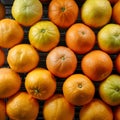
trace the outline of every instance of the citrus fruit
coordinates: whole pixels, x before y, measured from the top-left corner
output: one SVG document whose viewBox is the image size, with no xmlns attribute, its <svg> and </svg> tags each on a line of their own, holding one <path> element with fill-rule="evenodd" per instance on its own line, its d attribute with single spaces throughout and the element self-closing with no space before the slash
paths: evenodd
<svg viewBox="0 0 120 120">
<path fill-rule="evenodd" d="M 88 52 L 94 47 L 95 43 L 95 34 L 92 29 L 82 23 L 78 23 L 74 24 L 67 30 L 66 35 L 66 40 L 65 38 L 67 46 L 75 52 L 79 54 L 83 54 Z"/>
<path fill-rule="evenodd" d="M 100 96 L 102 99 L 104 101 L 108 104 L 112 106 L 120 105 L 120 75 L 114 74 L 112 74 L 108 76 L 104 81 L 100 83 L 99 88 L 99 92 Z"/>
<path fill-rule="evenodd" d="M 0 100 L 0 120 L 6 120 L 6 108 L 5 101 L 1 99 Z"/>
<path fill-rule="evenodd" d="M 109 22 L 111 18 L 112 14 L 112 8 L 110 2 L 107 0 L 86 0 L 83 4 L 81 8 L 81 18 L 84 23 L 89 26 L 94 28 L 98 28 L 103 26 Z"/>
<path fill-rule="evenodd" d="M 75 112 L 74 106 L 69 103 L 64 97 L 62 94 L 56 94 L 49 99 L 45 101 L 43 108 L 43 115 L 45 120 L 54 120 L 52 119 L 61 120 L 73 120 Z"/>
<path fill-rule="evenodd" d="M 89 78 L 82 74 L 74 74 L 70 76 L 64 81 L 63 86 L 63 93 L 67 101 L 74 105 L 80 106 L 86 104 L 92 100 L 94 96 L 95 92 L 95 88 L 94 85 Z"/>
<path fill-rule="evenodd" d="M 120 120 L 120 106 L 116 106 L 114 109 L 113 113 L 114 115 L 114 120 Z"/>
<path fill-rule="evenodd" d="M 16 45 L 17 44 L 18 44 L 23 40 L 24 34 L 23 28 L 14 20 L 9 18 L 5 18 L 5 19 L 0 20 L 0 34 L 1 32 L 0 37 L 0 46 L 4 48 L 10 48 Z"/>
<path fill-rule="evenodd" d="M 51 50 L 48 54 L 46 58 L 46 65 L 48 70 L 56 76 L 61 78 L 65 78 L 72 74 L 76 70 L 77 64 L 77 60 L 76 56 L 73 51 L 68 48 L 64 46 L 59 46 Z"/>
<path fill-rule="evenodd" d="M 74 24 L 78 17 L 79 8 L 78 7 L 77 3 L 73 0 L 52 0 L 49 5 L 48 12 L 48 16 L 50 20 L 58 26 L 62 28 L 67 28 L 73 24 Z"/>
<path fill-rule="evenodd" d="M 98 40 L 98 44 L 100 48 L 101 49 L 106 52 L 110 54 L 112 54 L 120 52 L 120 25 L 116 24 L 111 24 L 113 23 L 105 25 L 103 28 L 102 27 L 98 33 L 98 38 L 97 36 Z"/>
<path fill-rule="evenodd" d="M 5 11 L 6 13 L 5 7 L 0 1 L 0 20 L 4 18 L 5 16 Z"/>
<path fill-rule="evenodd" d="M 29 33 L 29 40 L 32 46 L 33 46 L 37 49 L 41 51 L 46 52 L 50 51 L 52 49 L 57 46 L 60 40 L 60 33 L 56 25 L 54 24 L 50 21 L 41 21 L 37 23 L 30 28 Z"/>
<path fill-rule="evenodd" d="M 93 99 L 91 102 L 83 106 L 80 110 L 79 117 L 80 119 L 78 120 L 113 120 L 113 115 L 112 110 L 109 106 L 99 99 Z"/>
<path fill-rule="evenodd" d="M 9 118 L 13 120 L 36 120 L 37 117 L 39 112 L 39 104 L 37 100 L 35 99 L 30 95 L 25 92 L 20 92 L 16 94 L 8 99 L 6 106 L 6 111 Z"/>
<path fill-rule="evenodd" d="M 25 73 L 28 72 L 33 69 L 38 65 L 39 60 L 39 56 L 37 51 L 29 44 L 20 44 L 18 45 L 17 45 L 13 47 L 8 51 L 7 60 L 10 67 L 12 69 L 17 72 L 21 73 Z"/>
<path fill-rule="evenodd" d="M 113 67 L 113 63 L 111 57 L 106 53 L 100 50 L 94 50 L 90 52 L 85 55 L 82 59 L 81 64 L 81 68 L 84 74 L 88 76 L 91 80 L 96 81 L 101 81 L 103 80 L 111 74 Z"/>
<path fill-rule="evenodd" d="M 0 68 L 5 62 L 5 55 L 4 51 L 0 48 Z"/>
<path fill-rule="evenodd" d="M 9 97 L 13 95 L 20 89 L 21 85 L 21 78 L 18 73 L 15 72 L 9 68 L 0 68 L 0 86 L 1 84 L 0 91 L 0 98 L 5 98 Z"/>
<path fill-rule="evenodd" d="M 12 13 L 12 15 L 16 21 L 24 26 L 31 26 L 41 19 L 42 17 L 43 11 L 43 7 L 40 1 L 38 0 L 28 0 L 30 1 L 26 0 L 14 0 L 11 11 Z"/>
<path fill-rule="evenodd" d="M 37 68 L 28 73 L 25 79 L 25 87 L 29 94 L 30 94 L 35 98 L 39 99 L 40 100 L 45 100 L 52 96 L 54 93 L 56 89 L 56 81 L 53 75 L 47 70 L 43 68 Z"/>
<path fill-rule="evenodd" d="M 116 2 L 113 8 L 113 10 L 112 14 L 113 20 L 115 20 L 116 23 L 120 24 L 120 15 L 119 17 L 120 9 L 120 0 L 117 1 L 119 2 Z"/>
<path fill-rule="evenodd" d="M 115 67 L 118 73 L 120 73 L 120 53 L 116 56 L 115 61 Z"/>
</svg>

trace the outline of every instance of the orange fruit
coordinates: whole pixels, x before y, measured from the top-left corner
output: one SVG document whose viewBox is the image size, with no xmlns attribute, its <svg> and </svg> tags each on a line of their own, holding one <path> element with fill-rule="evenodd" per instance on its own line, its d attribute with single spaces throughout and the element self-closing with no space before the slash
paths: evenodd
<svg viewBox="0 0 120 120">
<path fill-rule="evenodd" d="M 49 99 L 45 101 L 43 108 L 43 115 L 45 120 L 54 120 L 52 119 L 61 120 L 73 120 L 75 112 L 74 106 L 69 103 L 64 97 L 62 94 L 56 94 Z"/>
<path fill-rule="evenodd" d="M 93 99 L 91 102 L 83 106 L 80 110 L 79 116 L 79 120 L 113 120 L 113 116 L 112 109 L 109 107 L 111 106 L 109 106 L 99 99 Z"/>
<path fill-rule="evenodd" d="M 120 73 L 120 53 L 116 56 L 115 61 L 115 67 L 118 73 Z"/>
<path fill-rule="evenodd" d="M 56 81 L 53 75 L 47 70 L 43 68 L 37 68 L 33 70 L 26 75 L 25 82 L 25 87 L 28 93 L 32 95 L 33 97 L 38 99 L 41 100 L 45 100 L 52 96 L 54 93 L 56 89 Z"/>
<path fill-rule="evenodd" d="M 20 92 L 16 94 L 8 99 L 6 106 L 6 111 L 9 118 L 13 120 L 36 120 L 39 112 L 39 104 L 37 100 L 35 99 L 30 95 L 25 92 Z"/>
<path fill-rule="evenodd" d="M 1 99 L 0 100 L 0 120 L 6 120 L 6 108 L 5 101 Z"/>
<path fill-rule="evenodd" d="M 58 26 L 62 28 L 67 28 L 73 24 L 77 20 L 79 9 L 77 3 L 73 0 L 52 0 L 49 5 L 48 12 L 48 16 L 50 20 Z"/>
<path fill-rule="evenodd" d="M 18 45 L 17 45 L 13 47 L 8 51 L 7 60 L 10 67 L 12 69 L 17 72 L 21 73 L 25 73 L 30 71 L 35 68 L 38 64 L 39 60 L 39 56 L 37 51 L 29 44 L 20 44 Z"/>
<path fill-rule="evenodd" d="M 67 101 L 74 105 L 80 106 L 86 104 L 92 100 L 94 96 L 95 92 L 95 87 L 94 85 L 89 78 L 82 74 L 74 74 L 72 75 L 65 80 L 63 84 L 63 93 Z"/>
<path fill-rule="evenodd" d="M 14 71 L 9 68 L 0 68 L 0 86 L 1 84 L 0 91 L 0 98 L 5 98 L 9 97 L 13 95 L 20 89 L 21 85 L 21 79 L 19 75 L 20 74 L 18 74 Z"/>
<path fill-rule="evenodd" d="M 5 7 L 0 1 L 0 20 L 4 18 L 5 16 L 5 11 L 6 13 Z"/>
<path fill-rule="evenodd" d="M 5 55 L 4 51 L 0 48 L 0 68 L 5 62 Z"/>
<path fill-rule="evenodd" d="M 89 51 L 94 47 L 95 43 L 95 34 L 92 29 L 82 23 L 78 23 L 74 24 L 67 30 L 66 35 L 66 40 L 65 38 L 67 46 L 75 52 L 79 54 L 83 54 L 88 52 Z"/>
<path fill-rule="evenodd" d="M 109 22 L 111 18 L 112 14 L 112 8 L 110 2 L 107 0 L 86 0 L 83 4 L 81 8 L 81 18 L 83 22 L 84 23 L 89 26 L 94 28 L 98 28 L 103 26 Z"/>
<path fill-rule="evenodd" d="M 31 26 L 37 22 L 42 18 L 43 12 L 43 7 L 40 1 L 38 0 L 28 0 L 30 1 L 26 0 L 14 0 L 14 3 L 13 1 L 11 12 L 14 19 L 19 23 L 24 26 Z"/>
<path fill-rule="evenodd" d="M 76 56 L 73 51 L 68 48 L 64 46 L 59 46 L 51 50 L 48 54 L 46 58 L 46 65 L 48 70 L 56 76 L 61 78 L 65 78 L 72 74 L 76 70 L 77 64 L 77 60 Z"/>
<path fill-rule="evenodd" d="M 60 40 L 60 33 L 56 25 L 54 24 L 50 21 L 41 21 L 37 23 L 30 28 L 29 33 L 29 40 L 32 46 L 33 46 L 37 49 L 41 51 L 46 52 L 50 51 L 52 49 L 57 46 Z"/>
<path fill-rule="evenodd" d="M 113 112 L 114 116 L 114 120 L 120 120 L 120 106 L 119 105 L 115 107 Z"/>
<path fill-rule="evenodd" d="M 81 68 L 84 74 L 88 76 L 91 80 L 96 81 L 101 81 L 103 80 L 111 74 L 113 67 L 113 63 L 111 57 L 106 53 L 100 50 L 94 50 L 90 52 L 85 55 L 82 59 L 81 64 Z"/>
<path fill-rule="evenodd" d="M 112 13 L 113 21 L 114 19 L 116 23 L 120 24 L 120 15 L 119 17 L 120 9 L 120 0 L 118 0 L 118 3 L 117 1 L 113 7 L 113 11 Z"/>
<path fill-rule="evenodd" d="M 16 21 L 12 19 L 6 18 L 7 19 L 2 19 L 0 22 L 0 34 L 1 32 L 0 37 L 0 46 L 4 48 L 10 48 L 18 44 L 22 41 L 24 36 L 24 32 L 22 28 Z"/>
</svg>

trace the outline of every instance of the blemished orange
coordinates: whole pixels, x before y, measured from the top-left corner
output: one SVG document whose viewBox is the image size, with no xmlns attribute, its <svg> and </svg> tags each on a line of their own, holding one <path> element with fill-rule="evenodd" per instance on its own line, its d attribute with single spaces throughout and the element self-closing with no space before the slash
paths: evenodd
<svg viewBox="0 0 120 120">
<path fill-rule="evenodd" d="M 39 104 L 37 100 L 32 97 L 32 96 L 25 92 L 20 92 L 18 93 L 13 96 L 9 98 L 6 104 L 6 111 L 9 118 L 13 120 L 36 120 L 39 112 Z"/>
<path fill-rule="evenodd" d="M 26 73 L 30 71 L 35 68 L 38 64 L 40 58 L 38 53 L 34 47 L 33 47 L 29 44 L 20 44 L 18 45 L 17 45 L 13 47 L 10 49 L 9 50 L 7 56 L 7 60 L 8 64 L 10 67 L 12 69 L 17 72 L 22 73 Z"/>
<path fill-rule="evenodd" d="M 69 76 L 70 75 L 75 72 L 77 65 L 77 58 L 73 51 L 67 47 L 63 46 L 59 46 L 51 50 L 48 54 L 46 58 L 46 64 L 47 68 L 50 72 L 56 76 L 61 78 L 65 78 Z"/>
<path fill-rule="evenodd" d="M 81 68 L 84 74 L 90 78 L 91 80 L 96 81 L 101 81 L 103 80 L 110 75 L 113 69 L 113 63 L 111 57 L 106 53 L 100 50 L 94 50 L 90 52 L 85 55 L 84 56 L 81 61 Z"/>
<path fill-rule="evenodd" d="M 5 55 L 4 51 L 0 48 L 0 68 L 5 62 Z"/>
<path fill-rule="evenodd" d="M 116 105 L 113 112 L 114 116 L 114 120 L 120 120 L 120 106 L 118 105 L 117 107 Z"/>
<path fill-rule="evenodd" d="M 24 32 L 22 27 L 14 20 L 9 18 L 4 18 L 6 19 L 2 19 L 0 22 L 0 46 L 4 48 L 10 48 L 20 43 L 21 42 L 22 42 L 24 36 Z"/>
<path fill-rule="evenodd" d="M 0 1 L 0 20 L 4 18 L 5 16 L 5 11 L 6 13 L 5 7 Z"/>
<path fill-rule="evenodd" d="M 51 97 L 54 93 L 56 89 L 56 80 L 54 76 L 46 69 L 42 68 L 36 68 L 30 72 L 26 75 L 25 82 L 25 87 L 28 93 L 32 95 L 33 97 L 38 99 L 41 100 L 45 100 Z"/>
<path fill-rule="evenodd" d="M 89 78 L 82 74 L 74 74 L 72 75 L 65 80 L 63 84 L 63 93 L 67 101 L 74 105 L 80 106 L 88 103 L 93 99 L 95 92 L 95 87 L 91 80 Z"/>
<path fill-rule="evenodd" d="M 0 68 L 0 86 L 1 84 L 0 91 L 0 98 L 7 98 L 13 95 L 20 90 L 22 80 L 21 79 L 20 75 L 11 69 L 9 68 L 7 68 L 3 67 L 5 68 Z"/>
<path fill-rule="evenodd" d="M 96 40 L 95 34 L 93 30 L 89 27 L 82 23 L 75 23 L 77 24 L 73 24 L 67 31 L 66 34 L 66 38 L 65 40 L 68 47 L 78 54 L 84 54 L 88 52 L 94 47 Z"/>
<path fill-rule="evenodd" d="M 6 118 L 7 115 L 6 114 L 6 108 L 5 101 L 1 99 L 0 100 L 0 120 L 6 120 L 7 116 Z"/>
<path fill-rule="evenodd" d="M 120 73 L 120 53 L 116 56 L 115 61 L 115 67 L 118 73 Z"/>
<path fill-rule="evenodd" d="M 79 120 L 113 120 L 113 115 L 111 107 L 109 106 L 99 99 L 93 99 L 91 102 L 83 106 L 80 110 L 79 116 Z"/>
<path fill-rule="evenodd" d="M 49 19 L 58 26 L 62 28 L 67 28 L 73 24 L 74 24 L 78 17 L 79 8 L 78 7 L 77 3 L 73 0 L 52 0 L 49 5 L 48 14 Z"/>
<path fill-rule="evenodd" d="M 120 15 L 119 17 L 120 9 L 120 0 L 118 0 L 118 3 L 117 1 L 113 7 L 113 11 L 112 13 L 113 21 L 114 19 L 116 23 L 120 24 Z"/>
<path fill-rule="evenodd" d="M 74 106 L 69 103 L 64 97 L 62 94 L 56 94 L 49 99 L 45 101 L 43 108 L 43 115 L 45 120 L 54 120 L 52 119 L 61 120 L 73 120 L 75 114 L 75 110 Z"/>
</svg>

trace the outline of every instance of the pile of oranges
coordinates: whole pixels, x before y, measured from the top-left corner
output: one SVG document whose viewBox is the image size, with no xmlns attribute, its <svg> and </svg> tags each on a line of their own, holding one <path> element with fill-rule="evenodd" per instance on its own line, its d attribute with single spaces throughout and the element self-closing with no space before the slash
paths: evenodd
<svg viewBox="0 0 120 120">
<path fill-rule="evenodd" d="M 102 87 L 102 83 L 106 80 L 111 79 L 115 76 L 117 80 L 120 80 L 120 18 L 118 15 L 120 11 L 120 1 L 114 0 L 41 0 L 24 0 L 24 2 L 20 0 L 14 0 L 7 9 L 7 3 L 0 3 L 0 76 L 0 120 L 5 120 L 8 118 L 12 120 L 43 120 L 41 119 L 50 120 L 71 120 L 75 119 L 84 120 L 120 120 L 120 96 L 117 101 L 110 102 L 109 96 L 105 96 Z M 116 90 L 120 95 L 120 87 L 119 82 Z M 108 39 L 116 39 L 116 43 L 108 41 Z M 114 28 L 111 33 L 108 33 L 110 27 Z M 99 8 L 93 6 L 93 2 L 99 6 Z M 96 10 L 91 9 L 92 5 Z M 10 14 L 6 13 L 9 9 Z M 103 35 L 105 29 L 107 32 Z"/>
</svg>

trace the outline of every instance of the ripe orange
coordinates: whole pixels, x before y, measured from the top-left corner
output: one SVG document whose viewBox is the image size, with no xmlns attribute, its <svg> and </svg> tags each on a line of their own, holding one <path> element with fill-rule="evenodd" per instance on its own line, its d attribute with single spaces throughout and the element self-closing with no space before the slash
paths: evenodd
<svg viewBox="0 0 120 120">
<path fill-rule="evenodd" d="M 6 105 L 6 111 L 9 118 L 13 120 L 36 120 L 37 117 L 39 112 L 39 104 L 37 100 L 35 99 L 30 95 L 25 92 L 20 92 L 15 95 L 9 98 Z"/>
<path fill-rule="evenodd" d="M 95 34 L 92 29 L 85 25 L 81 23 L 75 23 L 77 24 L 73 24 L 67 31 L 66 36 L 66 42 L 67 46 L 75 52 L 79 54 L 83 54 L 88 52 L 89 51 L 94 47 L 95 43 Z"/>
<path fill-rule="evenodd" d="M 74 106 L 72 105 L 68 102 L 67 101 L 62 94 L 55 94 L 55 95 L 50 98 L 51 99 L 46 100 L 43 107 L 43 111 L 44 119 L 47 120 L 55 120 L 53 119 L 58 120 L 73 120 L 75 112 Z"/>
<path fill-rule="evenodd" d="M 16 21 L 12 19 L 6 18 L 7 19 L 2 19 L 0 22 L 0 46 L 4 48 L 10 48 L 16 45 L 17 44 L 18 44 L 22 41 L 24 36 L 24 32 L 22 28 Z"/>
<path fill-rule="evenodd" d="M 91 102 L 83 106 L 80 111 L 79 116 L 79 120 L 113 120 L 113 114 L 111 108 L 109 106 L 99 99 L 93 99 Z"/>
<path fill-rule="evenodd" d="M 113 112 L 114 116 L 114 120 L 120 120 L 120 106 L 118 105 L 117 107 L 116 105 Z"/>
<path fill-rule="evenodd" d="M 52 0 L 49 5 L 48 14 L 50 20 L 58 26 L 62 28 L 68 28 L 70 26 L 77 20 L 79 9 L 75 1 L 73 0 Z"/>
<path fill-rule="evenodd" d="M 63 84 L 63 93 L 67 101 L 74 105 L 80 106 L 86 104 L 92 100 L 94 96 L 95 92 L 95 88 L 94 85 L 89 78 L 82 74 L 74 74 L 72 75 L 65 80 Z"/>
<path fill-rule="evenodd" d="M 111 74 L 113 67 L 113 63 L 111 57 L 106 53 L 100 50 L 94 50 L 90 52 L 85 55 L 82 59 L 81 64 L 81 68 L 84 74 L 88 76 L 91 80 L 96 81 L 101 81 L 103 80 Z"/>
<path fill-rule="evenodd" d="M 25 79 L 25 87 L 28 93 L 32 95 L 33 97 L 38 99 L 41 100 L 45 100 L 52 96 L 54 93 L 56 89 L 56 81 L 53 75 L 47 70 L 43 68 L 37 68 L 28 73 Z"/>
<path fill-rule="evenodd" d="M 118 73 L 120 73 L 120 52 L 115 59 L 115 67 Z"/>
<path fill-rule="evenodd" d="M 0 87 L 1 85 L 0 90 L 0 98 L 5 98 L 9 97 L 13 95 L 20 89 L 21 83 L 21 79 L 19 75 L 20 74 L 18 74 L 9 68 L 0 68 Z"/>
<path fill-rule="evenodd" d="M 0 67 L 4 64 L 5 60 L 5 54 L 1 48 L 0 49 Z"/>
<path fill-rule="evenodd" d="M 65 78 L 72 74 L 76 70 L 77 64 L 77 60 L 76 56 L 73 51 L 68 48 L 64 46 L 59 46 L 55 48 L 48 53 L 46 60 L 46 65 L 49 71 L 55 75 L 56 76 L 61 78 Z"/>
<path fill-rule="evenodd" d="M 115 2 L 117 3 L 113 6 L 113 10 L 112 14 L 113 20 L 115 20 L 116 23 L 120 24 L 120 15 L 119 17 L 120 9 L 120 0 L 117 1 L 119 2 Z"/>
<path fill-rule="evenodd" d="M 12 69 L 17 72 L 21 73 L 25 73 L 28 72 L 33 69 L 38 65 L 39 60 L 39 56 L 37 51 L 29 44 L 20 44 L 18 45 L 17 45 L 13 47 L 8 51 L 7 60 L 10 67 Z"/>
<path fill-rule="evenodd" d="M 5 16 L 5 10 L 6 12 L 5 7 L 0 1 L 0 20 L 4 18 Z"/>
<path fill-rule="evenodd" d="M 6 108 L 5 101 L 1 99 L 0 100 L 0 120 L 6 120 Z"/>
</svg>

